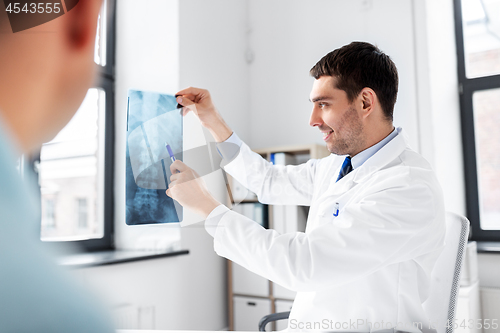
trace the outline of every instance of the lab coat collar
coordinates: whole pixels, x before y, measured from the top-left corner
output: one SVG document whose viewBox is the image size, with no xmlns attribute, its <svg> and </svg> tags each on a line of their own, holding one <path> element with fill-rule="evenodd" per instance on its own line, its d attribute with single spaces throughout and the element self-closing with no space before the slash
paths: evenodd
<svg viewBox="0 0 500 333">
<path fill-rule="evenodd" d="M 401 127 L 397 127 L 397 135 L 376 153 L 371 157 L 366 160 L 356 171 L 353 176 L 353 181 L 357 183 L 361 183 L 370 177 L 370 176 L 395 159 L 408 147 L 408 139 L 405 132 Z"/>
</svg>

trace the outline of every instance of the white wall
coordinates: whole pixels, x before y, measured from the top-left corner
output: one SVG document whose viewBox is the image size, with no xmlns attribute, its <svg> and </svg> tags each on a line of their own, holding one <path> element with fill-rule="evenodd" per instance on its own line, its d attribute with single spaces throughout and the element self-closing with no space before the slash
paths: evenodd
<svg viewBox="0 0 500 333">
<path fill-rule="evenodd" d="M 315 142 L 323 145 L 322 137 L 317 129 L 309 126 L 309 117 L 312 106 L 308 100 L 313 81 L 309 74 L 310 68 L 327 53 L 353 41 L 366 41 L 376 44 L 393 59 L 399 69 L 400 81 L 398 100 L 395 109 L 395 124 L 404 127 L 410 137 L 412 146 L 418 150 L 418 122 L 416 110 L 415 67 L 411 1 L 393 0 L 364 1 L 320 0 L 305 1 L 295 0 L 255 0 L 250 2 L 251 31 L 250 36 L 250 47 L 256 57 L 250 67 L 251 118 L 252 133 L 251 146 L 257 148 L 275 145 L 307 143 Z M 369 3 L 368 7 L 364 7 L 363 3 Z"/>
<path fill-rule="evenodd" d="M 105 305 L 107 305 L 118 324 L 118 328 L 132 329 L 137 328 L 149 328 L 175 330 L 220 330 L 227 327 L 226 282 L 223 265 L 216 261 L 209 253 L 211 249 L 211 240 L 188 233 L 183 240 L 190 253 L 187 255 L 82 269 L 73 272 L 80 281 L 91 287 Z M 146 325 L 137 322 L 137 318 L 143 309 L 154 309 L 154 325 Z M 123 308 L 130 309 L 124 313 Z"/>
<path fill-rule="evenodd" d="M 427 45 L 418 44 L 428 52 L 420 54 L 421 62 L 428 61 L 418 71 L 421 75 L 421 94 L 429 94 L 424 99 L 427 104 L 422 105 L 422 111 L 421 140 L 426 146 L 424 150 L 425 154 L 433 163 L 434 168 L 443 188 L 447 210 L 465 215 L 465 188 L 460 120 L 455 31 L 452 0 L 427 0 L 425 4 L 425 10 Z M 424 5 L 415 0 L 416 7 Z"/>
<path fill-rule="evenodd" d="M 245 57 L 247 45 L 247 0 L 232 1 L 228 0 L 181 0 L 180 5 L 180 30 L 181 34 L 180 43 L 180 87 L 184 88 L 190 86 L 208 89 L 217 108 L 231 128 L 244 140 L 250 139 L 252 130 L 248 125 L 250 120 L 249 107 L 250 96 L 248 92 L 249 86 L 249 73 Z"/>
<path fill-rule="evenodd" d="M 480 284 L 481 287 L 498 288 L 500 289 L 500 255 L 491 253 L 492 254 L 482 253 L 478 255 L 478 272 Z"/>
</svg>

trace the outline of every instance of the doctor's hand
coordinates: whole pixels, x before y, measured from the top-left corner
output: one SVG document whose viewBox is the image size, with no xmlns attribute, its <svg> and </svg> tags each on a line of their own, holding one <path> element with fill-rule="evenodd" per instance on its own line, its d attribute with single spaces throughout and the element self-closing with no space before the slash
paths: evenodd
<svg viewBox="0 0 500 333">
<path fill-rule="evenodd" d="M 178 103 L 183 106 L 183 115 L 186 115 L 189 111 L 193 111 L 199 119 L 202 125 L 209 130 L 217 142 L 221 142 L 224 141 L 231 136 L 232 131 L 216 109 L 211 99 L 209 91 L 204 89 L 189 87 L 176 93 Z"/>
<path fill-rule="evenodd" d="M 170 169 L 172 175 L 170 178 L 170 182 L 169 187 L 166 192 L 167 195 L 178 202 L 184 207 L 188 208 L 194 211 L 205 219 L 220 203 L 209 192 L 205 183 L 194 170 L 190 168 L 180 160 L 176 160 L 171 164 Z"/>
</svg>

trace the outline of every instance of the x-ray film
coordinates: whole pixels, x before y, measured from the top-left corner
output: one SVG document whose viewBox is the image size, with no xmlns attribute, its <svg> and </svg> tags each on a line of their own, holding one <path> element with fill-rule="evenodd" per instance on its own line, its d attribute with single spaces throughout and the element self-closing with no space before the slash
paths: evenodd
<svg viewBox="0 0 500 333">
<path fill-rule="evenodd" d="M 128 95 L 126 168 L 126 224 L 131 225 L 169 223 L 183 221 L 183 209 L 179 203 L 167 196 L 165 192 L 170 182 L 170 167 L 172 160 L 166 147 L 167 142 L 176 159 L 183 160 L 183 118 L 181 109 L 176 109 L 177 103 L 174 96 L 152 92 L 129 90 Z"/>
</svg>

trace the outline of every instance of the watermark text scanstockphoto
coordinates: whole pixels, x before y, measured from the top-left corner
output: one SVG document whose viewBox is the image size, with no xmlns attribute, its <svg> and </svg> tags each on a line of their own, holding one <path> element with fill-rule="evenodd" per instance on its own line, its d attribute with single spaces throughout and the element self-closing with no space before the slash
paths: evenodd
<svg viewBox="0 0 500 333">
<path fill-rule="evenodd" d="M 405 323 L 401 322 L 395 323 L 387 321 L 369 321 L 365 319 L 359 319 L 340 322 L 328 319 L 324 319 L 320 321 L 299 321 L 295 319 L 290 319 L 289 326 L 292 329 L 321 330 L 360 330 L 368 327 L 371 330 L 375 330 L 397 328 L 401 330 L 412 328 L 422 329 L 424 325 L 420 322 L 411 322 Z"/>
<path fill-rule="evenodd" d="M 402 331 L 407 331 L 412 328 L 422 330 L 423 328 L 430 329 L 436 329 L 438 325 L 434 322 L 424 324 L 421 322 L 402 322 L 378 321 L 370 321 L 366 319 L 359 319 L 340 322 L 328 319 L 324 319 L 319 321 L 299 321 L 296 319 L 290 319 L 289 324 L 290 329 L 323 330 L 359 330 L 367 328 L 371 330 L 378 330 L 395 328 Z M 447 322 L 445 327 L 456 329 L 460 328 L 467 329 L 472 329 L 474 328 L 486 330 L 490 329 L 495 330 L 499 328 L 499 319 L 476 319 L 462 320 L 456 319 L 452 322 Z"/>
</svg>

